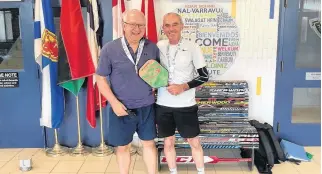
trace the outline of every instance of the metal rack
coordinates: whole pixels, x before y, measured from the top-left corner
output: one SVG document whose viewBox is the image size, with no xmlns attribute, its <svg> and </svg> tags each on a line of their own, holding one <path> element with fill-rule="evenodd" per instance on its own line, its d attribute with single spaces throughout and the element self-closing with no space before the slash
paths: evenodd
<svg viewBox="0 0 322 174">
<path fill-rule="evenodd" d="M 247 162 L 250 170 L 253 170 L 254 162 L 254 153 L 255 149 L 259 148 L 259 137 L 256 130 L 248 121 L 248 110 L 249 92 L 248 83 L 245 81 L 211 81 L 213 82 L 208 82 L 200 86 L 196 89 L 196 101 L 199 108 L 198 113 L 201 132 L 200 137 L 202 147 L 205 149 L 252 149 L 252 153 L 251 158 L 218 158 L 214 156 L 204 156 L 204 163 L 231 162 Z M 166 164 L 166 158 L 160 155 L 163 149 L 163 139 L 157 139 L 158 157 L 158 169 L 161 170 L 161 165 Z M 175 135 L 176 139 L 175 148 L 190 148 L 190 146 L 186 140 L 180 136 L 177 131 Z M 194 163 L 191 156 L 177 156 L 177 164 L 189 164 Z"/>
</svg>

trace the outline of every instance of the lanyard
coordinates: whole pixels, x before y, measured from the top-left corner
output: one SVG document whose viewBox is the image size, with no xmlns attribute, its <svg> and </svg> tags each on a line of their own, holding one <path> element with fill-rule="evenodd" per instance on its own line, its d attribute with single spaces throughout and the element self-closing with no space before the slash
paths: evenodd
<svg viewBox="0 0 322 174">
<path fill-rule="evenodd" d="M 174 74 L 175 62 L 175 58 L 177 54 L 179 49 L 180 49 L 180 45 L 182 41 L 182 38 L 181 38 L 178 44 L 177 48 L 173 57 L 172 56 L 172 60 L 171 62 L 173 63 L 170 63 L 170 54 L 169 52 L 170 42 L 167 46 L 167 50 L 166 55 L 168 60 L 169 72 L 170 72 L 169 77 L 169 81 L 171 82 L 173 78 Z"/>
<path fill-rule="evenodd" d="M 145 39 L 142 39 L 140 42 L 138 49 L 136 61 L 135 63 L 134 60 L 127 46 L 126 45 L 125 39 L 123 36 L 122 39 L 121 38 L 123 48 L 128 58 L 135 66 L 135 70 L 138 75 L 138 65 L 137 67 L 139 60 L 140 60 L 144 45 Z"/>
</svg>

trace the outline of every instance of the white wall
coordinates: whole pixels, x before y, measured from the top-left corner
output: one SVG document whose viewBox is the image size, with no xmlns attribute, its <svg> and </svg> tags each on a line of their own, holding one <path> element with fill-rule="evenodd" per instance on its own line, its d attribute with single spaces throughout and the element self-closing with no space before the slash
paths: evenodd
<svg viewBox="0 0 322 174">
<path fill-rule="evenodd" d="M 240 34 L 239 38 L 240 44 L 238 55 L 233 64 L 224 74 L 213 77 L 217 80 L 246 80 L 249 84 L 250 90 L 249 117 L 263 122 L 267 122 L 273 125 L 274 103 L 275 81 L 275 73 L 277 53 L 278 22 L 279 16 L 279 1 L 275 1 L 274 19 L 269 19 L 270 5 L 270 0 L 236 0 L 236 16 L 235 21 Z M 157 26 L 159 29 L 163 18 L 161 17 L 166 13 L 172 11 L 184 3 L 174 3 L 173 0 L 155 0 L 155 6 Z M 220 6 L 227 10 L 230 15 L 232 2 L 228 0 L 213 1 L 212 3 Z M 126 2 L 127 9 L 135 8 L 137 9 L 141 9 L 141 0 L 131 0 Z M 261 77 L 261 91 L 260 95 L 256 95 L 257 77 Z"/>
</svg>

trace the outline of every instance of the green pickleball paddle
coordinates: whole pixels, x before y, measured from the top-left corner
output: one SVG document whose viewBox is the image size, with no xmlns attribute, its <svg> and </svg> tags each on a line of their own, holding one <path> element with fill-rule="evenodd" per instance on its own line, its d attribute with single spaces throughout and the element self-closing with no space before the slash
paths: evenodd
<svg viewBox="0 0 322 174">
<path fill-rule="evenodd" d="M 154 60 L 149 60 L 140 68 L 139 72 L 139 76 L 148 84 L 153 88 L 155 88 L 164 87 L 168 85 L 168 71 L 161 65 L 156 61 Z"/>
</svg>

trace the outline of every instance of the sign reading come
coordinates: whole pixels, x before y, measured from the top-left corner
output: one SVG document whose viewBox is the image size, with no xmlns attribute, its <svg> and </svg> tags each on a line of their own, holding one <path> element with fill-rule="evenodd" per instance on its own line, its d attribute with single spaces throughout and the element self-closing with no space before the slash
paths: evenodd
<svg viewBox="0 0 322 174">
<path fill-rule="evenodd" d="M 185 5 L 182 7 L 176 8 L 174 12 L 180 14 L 183 20 L 184 25 L 184 29 L 182 32 L 182 37 L 185 39 L 194 41 L 200 46 L 202 50 L 207 64 L 207 68 L 210 74 L 210 79 L 214 79 L 218 76 L 223 75 L 233 64 L 238 54 L 240 42 L 238 28 L 234 20 L 225 9 L 215 4 L 211 3 L 207 4 L 202 4 L 190 3 Z M 161 28 L 160 40 L 167 39 L 164 33 Z"/>
</svg>

